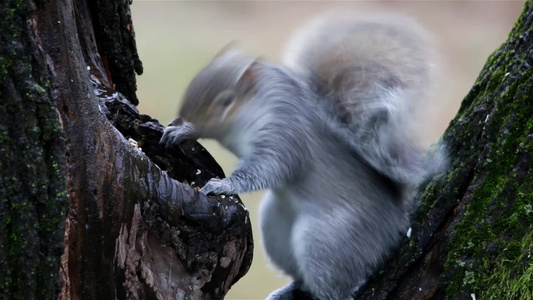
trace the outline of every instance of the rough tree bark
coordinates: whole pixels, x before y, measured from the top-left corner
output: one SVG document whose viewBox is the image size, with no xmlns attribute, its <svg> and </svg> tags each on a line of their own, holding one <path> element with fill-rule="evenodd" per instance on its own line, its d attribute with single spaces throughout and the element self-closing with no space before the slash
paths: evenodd
<svg viewBox="0 0 533 300">
<path fill-rule="evenodd" d="M 52 75 L 28 27 L 27 18 L 33 9 L 24 4 L 12 3 L 0 3 L 0 192 L 0 299 L 49 299 L 57 297 L 58 289 L 59 262 L 63 249 L 63 236 L 67 203 L 65 184 L 65 149 L 64 136 L 60 127 L 52 86 Z"/>
<path fill-rule="evenodd" d="M 51 1 L 7 0 L 0 3 L 0 255 L 0 299 L 177 299 L 221 299 L 231 284 L 246 272 L 251 260 L 252 241 L 247 212 L 236 198 L 210 199 L 168 177 L 201 185 L 212 176 L 223 175 L 213 159 L 196 142 L 168 152 L 156 145 L 162 129 L 155 119 L 140 114 L 128 101 L 136 103 L 134 71 L 142 72 L 136 53 L 128 5 L 125 1 Z M 492 55 L 444 136 L 451 155 L 449 171 L 429 182 L 419 193 L 423 203 L 413 224 L 412 238 L 406 239 L 398 253 L 358 292 L 357 299 L 473 299 L 472 294 L 479 299 L 533 299 L 533 176 L 530 162 L 533 148 L 533 69 L 533 2 L 529 0 L 508 40 Z M 124 137 L 134 138 L 142 149 L 134 147 Z"/>
<path fill-rule="evenodd" d="M 168 151 L 157 145 L 163 128 L 156 120 L 140 114 L 130 102 L 137 103 L 135 92 L 135 72 L 142 73 L 142 65 L 137 57 L 128 1 L 49 1 L 7 0 L 0 3 L 0 91 L 2 99 L 0 106 L 0 299 L 142 299 L 221 299 L 233 283 L 245 274 L 251 262 L 253 245 L 248 214 L 238 197 L 208 198 L 190 186 L 202 185 L 211 177 L 224 175 L 219 166 L 199 144 L 192 142 Z"/>
</svg>

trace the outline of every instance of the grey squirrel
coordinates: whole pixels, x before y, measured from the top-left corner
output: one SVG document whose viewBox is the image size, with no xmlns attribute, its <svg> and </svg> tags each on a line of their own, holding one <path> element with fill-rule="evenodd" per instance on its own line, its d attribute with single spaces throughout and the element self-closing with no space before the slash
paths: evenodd
<svg viewBox="0 0 533 300">
<path fill-rule="evenodd" d="M 186 91 L 179 115 L 165 130 L 161 142 L 166 145 L 178 143 L 185 139 L 213 138 L 237 155 L 240 161 L 230 176 L 224 179 L 211 179 L 200 191 L 206 194 L 236 194 L 259 190 L 267 190 L 260 209 L 260 222 L 264 249 L 273 263 L 294 280 L 292 284 L 271 294 L 268 299 L 290 299 L 290 290 L 297 288 L 323 300 L 349 299 L 400 243 L 409 226 L 409 214 L 414 206 L 410 193 L 423 179 L 443 168 L 446 156 L 442 146 L 431 152 L 421 150 L 411 132 L 416 126 L 413 110 L 423 99 L 430 80 L 432 55 L 425 32 L 406 18 L 365 19 L 331 16 L 311 24 L 294 38 L 287 51 L 284 66 L 245 55 L 234 49 L 227 49 L 220 54 L 193 79 Z"/>
</svg>

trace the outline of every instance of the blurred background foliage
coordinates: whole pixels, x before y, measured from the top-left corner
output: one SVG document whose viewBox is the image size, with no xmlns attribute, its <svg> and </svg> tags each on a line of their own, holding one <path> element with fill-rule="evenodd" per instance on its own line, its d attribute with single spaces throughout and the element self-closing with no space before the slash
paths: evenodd
<svg viewBox="0 0 533 300">
<path fill-rule="evenodd" d="M 194 75 L 222 48 L 235 40 L 244 51 L 274 61 L 279 61 L 286 41 L 296 29 L 324 11 L 335 10 L 352 10 L 360 14 L 373 14 L 385 12 L 400 13 L 412 16 L 422 24 L 434 35 L 439 55 L 434 61 L 440 68 L 438 83 L 432 96 L 436 97 L 435 106 L 425 108 L 424 123 L 421 132 L 428 144 L 435 142 L 444 130 L 458 109 L 461 101 L 473 84 L 486 59 L 504 40 L 519 15 L 525 1 L 296 1 L 161 1 L 135 0 L 131 6 L 139 54 L 144 66 L 144 74 L 138 77 L 139 110 L 156 118 L 163 124 L 167 124 L 177 113 L 183 91 Z M 250 212 L 254 227 L 255 245 L 254 262 L 248 274 L 235 285 L 225 299 L 264 299 L 268 293 L 288 282 L 287 278 L 269 266 L 262 252 L 259 231 L 257 227 L 257 209 L 262 193 L 252 193 L 241 196 Z M 214 156 L 229 175 L 237 159 L 212 141 L 200 141 Z"/>
</svg>

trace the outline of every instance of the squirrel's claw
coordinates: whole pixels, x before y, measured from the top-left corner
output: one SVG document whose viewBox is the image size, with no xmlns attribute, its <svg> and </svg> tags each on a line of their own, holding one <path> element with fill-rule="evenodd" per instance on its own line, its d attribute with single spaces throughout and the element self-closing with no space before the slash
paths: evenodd
<svg viewBox="0 0 533 300">
<path fill-rule="evenodd" d="M 199 191 L 207 195 L 231 194 L 233 194 L 231 185 L 227 179 L 223 179 L 213 178 L 203 186 Z"/>
<path fill-rule="evenodd" d="M 163 135 L 160 140 L 159 143 L 167 147 L 174 144 L 178 144 L 184 140 L 185 135 L 181 126 L 170 126 L 164 129 Z"/>
<path fill-rule="evenodd" d="M 165 145 L 165 147 L 169 147 L 169 146 L 178 144 L 185 140 L 192 139 L 197 139 L 198 135 L 193 124 L 188 122 L 183 122 L 183 121 L 179 124 L 175 124 L 173 120 L 170 126 L 166 127 L 164 130 L 163 135 L 159 143 Z"/>
</svg>

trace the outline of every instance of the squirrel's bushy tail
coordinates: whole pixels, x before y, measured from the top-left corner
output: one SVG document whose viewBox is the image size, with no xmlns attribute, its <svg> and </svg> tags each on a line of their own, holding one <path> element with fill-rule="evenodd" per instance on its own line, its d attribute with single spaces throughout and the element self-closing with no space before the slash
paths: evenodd
<svg viewBox="0 0 533 300">
<path fill-rule="evenodd" d="M 396 181 L 409 187 L 414 186 L 430 174 L 442 170 L 446 162 L 444 148 L 440 146 L 430 151 L 422 151 L 415 132 L 420 125 L 416 121 L 419 107 L 427 106 L 430 99 L 428 92 L 431 88 L 436 56 L 432 50 L 430 38 L 424 30 L 409 18 L 385 15 L 373 18 L 359 18 L 352 15 L 331 14 L 317 20 L 296 34 L 288 45 L 284 57 L 284 64 L 295 73 L 307 80 L 320 96 L 321 101 L 326 101 L 329 108 L 329 120 L 335 132 L 339 133 L 378 171 Z"/>
<path fill-rule="evenodd" d="M 311 77 L 326 92 L 358 92 L 365 96 L 382 92 L 373 89 L 376 83 L 385 88 L 398 86 L 415 91 L 421 91 L 428 85 L 431 77 L 432 65 L 436 57 L 432 50 L 429 34 L 413 21 L 405 17 L 384 15 L 371 18 L 364 18 L 351 15 L 334 13 L 316 20 L 296 34 L 286 48 L 284 59 L 284 63 L 295 72 L 306 77 Z"/>
</svg>

